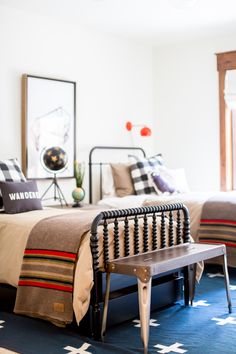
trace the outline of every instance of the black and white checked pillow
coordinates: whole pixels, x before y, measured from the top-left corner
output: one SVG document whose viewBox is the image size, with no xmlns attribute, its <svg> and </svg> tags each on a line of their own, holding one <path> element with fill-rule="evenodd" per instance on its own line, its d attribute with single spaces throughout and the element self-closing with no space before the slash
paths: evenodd
<svg viewBox="0 0 236 354">
<path fill-rule="evenodd" d="M 7 159 L 9 160 L 0 161 L 0 181 L 13 182 L 24 182 L 27 180 L 26 179 L 17 160 L 18 159 Z M 3 210 L 3 203 L 2 199 L 1 190 L 0 191 L 0 210 Z"/>
<path fill-rule="evenodd" d="M 134 191 L 135 189 L 136 194 L 140 195 L 141 194 L 156 194 L 156 192 L 151 181 L 149 176 L 150 172 L 154 171 L 157 166 L 163 165 L 163 159 L 161 154 L 158 154 L 154 156 L 149 158 L 140 158 L 136 156 L 132 155 L 129 155 L 130 167 L 131 175 L 134 186 Z"/>
</svg>

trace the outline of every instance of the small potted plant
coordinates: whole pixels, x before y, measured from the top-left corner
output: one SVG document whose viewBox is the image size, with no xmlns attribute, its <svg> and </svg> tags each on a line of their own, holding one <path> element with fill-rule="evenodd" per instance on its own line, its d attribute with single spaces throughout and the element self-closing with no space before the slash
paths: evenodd
<svg viewBox="0 0 236 354">
<path fill-rule="evenodd" d="M 82 186 L 83 184 L 84 177 L 85 171 L 85 164 L 86 163 L 82 162 L 75 161 L 74 164 L 75 175 L 76 183 L 76 187 L 72 192 L 72 196 L 74 200 L 74 204 L 73 207 L 78 207 L 80 206 L 80 202 L 84 199 L 85 195 L 85 191 Z"/>
</svg>

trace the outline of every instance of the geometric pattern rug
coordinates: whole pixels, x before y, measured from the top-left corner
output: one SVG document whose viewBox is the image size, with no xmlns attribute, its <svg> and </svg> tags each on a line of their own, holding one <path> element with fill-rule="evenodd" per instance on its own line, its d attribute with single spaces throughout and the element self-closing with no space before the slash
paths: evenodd
<svg viewBox="0 0 236 354">
<path fill-rule="evenodd" d="M 208 266 L 205 270 L 200 282 L 196 288 L 195 300 L 192 307 L 184 307 L 183 300 L 171 306 L 151 313 L 149 347 L 149 354 L 160 353 L 216 354 L 220 353 L 225 354 L 236 354 L 236 269 L 229 269 L 231 294 L 233 307 L 233 311 L 230 315 L 228 311 L 224 281 L 219 267 Z M 104 354 L 131 354 L 144 353 L 140 336 L 140 329 L 138 319 L 120 324 L 107 330 L 104 344 L 77 333 L 74 329 L 58 328 L 50 323 L 5 312 L 0 312 L 0 354 L 14 352 L 24 354 L 91 354 L 95 353 Z"/>
</svg>

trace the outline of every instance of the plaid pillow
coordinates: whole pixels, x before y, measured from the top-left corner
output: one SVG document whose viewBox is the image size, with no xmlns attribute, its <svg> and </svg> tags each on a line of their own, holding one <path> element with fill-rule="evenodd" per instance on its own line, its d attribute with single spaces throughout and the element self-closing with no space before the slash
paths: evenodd
<svg viewBox="0 0 236 354">
<path fill-rule="evenodd" d="M 132 155 L 129 155 L 130 165 L 131 176 L 133 181 L 134 187 L 136 194 L 156 194 L 156 192 L 151 181 L 150 182 L 149 173 L 151 172 L 158 166 L 163 165 L 163 159 L 161 154 L 158 154 L 154 156 L 149 158 L 140 158 L 136 156 Z"/>
<path fill-rule="evenodd" d="M 17 160 L 18 159 L 10 159 L 8 160 L 0 161 L 0 181 L 13 182 L 24 182 L 27 180 L 26 179 L 23 173 Z M 0 210 L 3 210 L 3 203 L 2 199 L 1 190 L 0 191 Z"/>
</svg>

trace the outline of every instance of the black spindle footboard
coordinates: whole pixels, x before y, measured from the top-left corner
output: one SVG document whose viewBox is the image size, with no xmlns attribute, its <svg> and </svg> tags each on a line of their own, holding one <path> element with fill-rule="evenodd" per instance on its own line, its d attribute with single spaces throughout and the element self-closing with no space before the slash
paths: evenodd
<svg viewBox="0 0 236 354">
<path fill-rule="evenodd" d="M 144 253 L 158 249 L 158 243 L 161 249 L 167 247 L 167 244 L 171 246 L 183 243 L 190 242 L 190 227 L 189 212 L 185 205 L 181 204 L 166 204 L 168 205 L 153 206 L 125 209 L 104 211 L 97 215 L 92 224 L 91 231 L 91 240 L 90 242 L 93 260 L 94 282 L 94 287 L 92 291 L 91 306 L 92 304 L 92 328 L 93 336 L 98 339 L 101 331 L 100 322 L 100 305 L 102 293 L 101 272 L 106 270 L 106 265 L 110 260 L 119 258 L 121 253 L 126 257 L 130 255 L 131 242 L 133 245 L 134 254 Z M 103 242 L 103 265 L 99 264 L 99 233 L 102 232 Z M 124 241 L 124 249 L 121 251 L 120 240 L 120 225 L 122 226 Z M 108 227 L 112 228 L 113 238 L 113 245 L 109 247 L 109 234 Z M 174 231 L 176 228 L 176 240 L 174 240 Z M 174 222 L 174 218 L 173 211 L 176 215 L 176 222 Z M 158 232 L 158 220 L 160 225 L 160 232 Z M 140 241 L 141 235 L 142 231 L 142 245 Z M 97 232 L 100 225 L 102 230 Z M 132 222 L 132 233 L 130 226 Z"/>
</svg>

